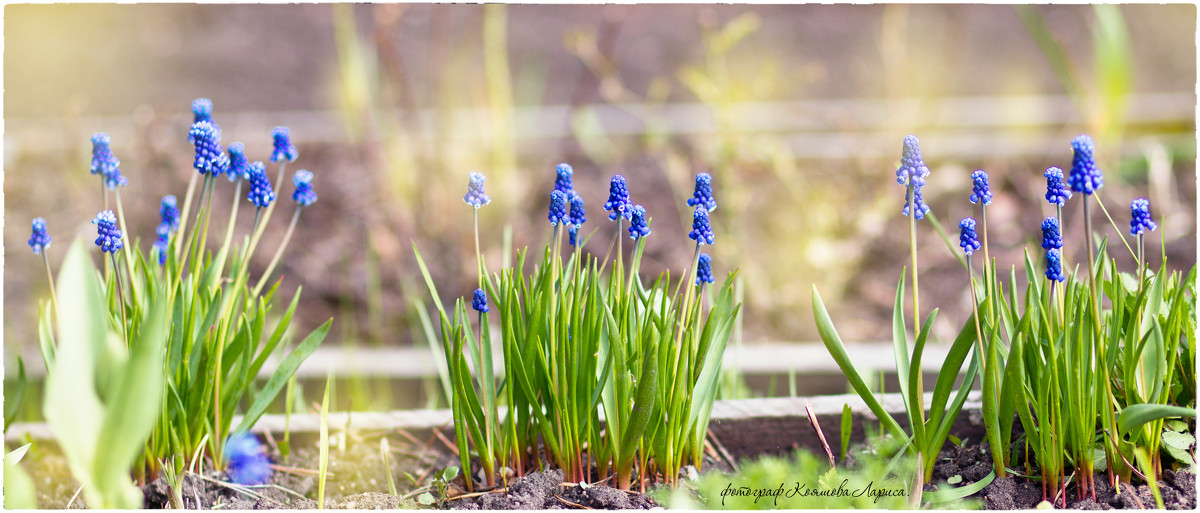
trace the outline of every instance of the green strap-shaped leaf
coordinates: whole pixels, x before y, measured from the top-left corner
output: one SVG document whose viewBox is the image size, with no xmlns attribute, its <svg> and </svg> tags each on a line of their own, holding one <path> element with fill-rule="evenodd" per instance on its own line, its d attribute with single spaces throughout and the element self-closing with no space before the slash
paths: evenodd
<svg viewBox="0 0 1200 513">
<path fill-rule="evenodd" d="M 247 431 L 265 411 L 303 361 L 321 344 L 331 327 L 332 319 L 330 319 L 308 335 L 279 365 L 244 416 L 234 433 L 242 433 Z"/>
<path fill-rule="evenodd" d="M 1196 409 L 1171 405 L 1155 404 L 1138 404 L 1125 407 L 1118 416 L 1118 424 L 1121 434 L 1130 433 L 1149 422 L 1161 419 L 1175 417 L 1196 417 Z"/>
</svg>

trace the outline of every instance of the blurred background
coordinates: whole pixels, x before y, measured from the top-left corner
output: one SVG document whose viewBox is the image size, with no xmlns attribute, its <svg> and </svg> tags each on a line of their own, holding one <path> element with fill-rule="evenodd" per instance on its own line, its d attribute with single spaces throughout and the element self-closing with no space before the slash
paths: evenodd
<svg viewBox="0 0 1200 513">
<path fill-rule="evenodd" d="M 335 316 L 328 346 L 393 348 L 425 344 L 414 312 L 430 301 L 411 252 L 414 242 L 426 258 L 446 302 L 474 290 L 471 209 L 461 202 L 469 172 L 484 172 L 493 202 L 480 211 L 482 245 L 492 271 L 502 262 L 503 233 L 510 229 L 514 247 L 541 247 L 550 237 L 544 213 L 557 162 L 571 163 L 595 235 L 585 250 L 604 257 L 615 229 L 601 212 L 611 175 L 625 174 L 634 201 L 645 205 L 652 219 L 643 272 L 682 271 L 691 257 L 689 198 L 696 172 L 712 173 L 716 192 L 714 268 L 720 274 L 740 268 L 745 343 L 810 344 L 817 340 L 809 297 L 817 285 L 844 339 L 867 342 L 888 339 L 895 285 L 910 256 L 902 188 L 894 183 L 904 135 L 916 134 L 932 170 L 925 198 L 954 241 L 958 219 L 979 213 L 967 200 L 972 170 L 988 170 L 996 198 L 988 211 L 991 253 L 1003 268 L 1022 264 L 1024 247 L 1037 248 L 1041 219 L 1050 214 L 1042 172 L 1049 166 L 1070 167 L 1070 140 L 1080 132 L 1093 135 L 1106 184 L 1099 194 L 1116 227 L 1097 214 L 1098 230 L 1110 236 L 1128 229 L 1129 200 L 1147 196 L 1161 227 L 1148 247 L 1151 263 L 1161 255 L 1160 233 L 1171 269 L 1187 269 L 1196 261 L 1196 6 L 1187 5 L 807 5 L 801 6 L 289 5 L 57 5 L 8 5 L 4 12 L 4 342 L 9 369 L 15 354 L 36 355 L 37 303 L 49 296 L 40 258 L 28 251 L 29 219 L 45 216 L 55 242 L 48 254 L 55 269 L 74 235 L 95 236 L 90 220 L 100 208 L 95 178 L 88 173 L 91 133 L 106 131 L 130 185 L 121 191 L 131 234 L 146 249 L 153 241 L 161 196 L 185 192 L 193 153 L 186 136 L 192 99 L 210 97 L 225 145 L 242 140 L 250 160 L 268 160 L 273 126 L 288 125 L 301 157 L 289 169 L 310 169 L 320 200 L 305 213 L 281 266 L 284 295 L 303 285 L 299 333 Z M 957 331 L 970 307 L 965 273 L 931 223 L 921 222 L 919 234 L 922 306 L 942 308 L 935 334 L 944 341 Z M 1082 252 L 1082 211 L 1076 200 L 1064 210 L 1069 255 Z M 290 216 L 275 216 L 261 247 L 275 248 Z M 1109 253 L 1131 271 L 1131 256 L 1116 242 Z M 260 251 L 251 275 L 263 272 L 273 251 Z M 224 226 L 225 208 L 217 208 L 214 226 Z"/>
</svg>

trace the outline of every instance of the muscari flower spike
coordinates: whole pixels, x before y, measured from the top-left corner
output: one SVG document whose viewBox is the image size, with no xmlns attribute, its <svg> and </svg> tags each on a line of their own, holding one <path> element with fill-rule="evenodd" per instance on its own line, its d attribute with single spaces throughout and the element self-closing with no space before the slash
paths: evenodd
<svg viewBox="0 0 1200 513">
<path fill-rule="evenodd" d="M 555 167 L 556 176 L 555 185 L 555 190 L 563 192 L 569 198 L 576 196 L 574 191 L 572 179 L 573 169 L 569 164 L 561 163 Z"/>
<path fill-rule="evenodd" d="M 46 248 L 50 246 L 51 242 L 51 238 L 48 234 L 45 219 L 41 217 L 32 220 L 32 235 L 28 242 L 34 254 L 40 254 Z"/>
<path fill-rule="evenodd" d="M 249 179 L 249 163 L 244 153 L 245 147 L 243 143 L 239 142 L 234 142 L 227 148 L 228 158 L 228 166 L 226 171 L 229 181 L 233 182 L 239 179 Z"/>
<path fill-rule="evenodd" d="M 688 237 L 696 241 L 698 245 L 708 244 L 711 245 L 715 243 L 715 237 L 711 225 L 708 210 L 704 205 L 697 205 L 694 211 L 693 228 Z"/>
<path fill-rule="evenodd" d="M 651 233 L 646 216 L 646 211 L 644 207 L 640 205 L 634 205 L 628 209 L 631 223 L 629 228 L 628 228 L 631 238 L 636 239 L 647 236 Z"/>
<path fill-rule="evenodd" d="M 152 247 L 152 252 L 160 266 L 165 264 L 167 257 L 167 248 L 168 248 L 171 229 L 166 223 L 159 225 L 156 232 L 158 237 Z"/>
<path fill-rule="evenodd" d="M 212 124 L 219 135 L 221 129 L 212 119 L 213 104 L 208 98 L 198 98 L 192 102 L 193 120 L 193 124 L 202 121 L 206 121 Z M 194 136 L 189 132 L 188 139 L 190 143 L 194 143 Z"/>
<path fill-rule="evenodd" d="M 1061 249 L 1063 245 L 1059 221 L 1056 217 L 1048 217 L 1043 222 L 1041 227 L 1043 238 L 1041 246 L 1045 249 Z"/>
<path fill-rule="evenodd" d="M 960 220 L 960 246 L 968 257 L 972 255 L 974 251 L 979 250 L 981 246 L 976 233 L 976 221 L 972 218 L 968 217 Z"/>
<path fill-rule="evenodd" d="M 229 156 L 225 154 L 219 143 L 220 134 L 212 123 L 207 121 L 200 121 L 192 125 L 190 133 L 193 137 L 195 148 L 194 168 L 202 174 L 218 175 L 226 171 L 230 164 Z"/>
<path fill-rule="evenodd" d="M 97 225 L 98 237 L 95 241 L 96 245 L 101 248 L 102 252 L 114 253 L 123 247 L 122 239 L 123 235 L 122 231 L 117 227 L 117 220 L 112 210 L 106 210 L 98 213 L 92 221 L 93 224 Z"/>
<path fill-rule="evenodd" d="M 1130 234 L 1134 236 L 1140 235 L 1147 231 L 1156 231 L 1157 225 L 1151 218 L 1149 201 L 1144 198 L 1139 198 L 1132 201 L 1131 206 Z"/>
<path fill-rule="evenodd" d="M 467 193 L 464 196 L 463 201 L 477 209 L 484 205 L 490 203 L 491 199 L 485 192 L 485 176 L 480 173 L 473 172 L 468 175 L 469 181 Z"/>
<path fill-rule="evenodd" d="M 224 453 L 228 468 L 229 478 L 235 483 L 242 485 L 254 485 L 267 483 L 272 473 L 271 464 L 262 446 L 256 437 L 248 433 L 233 434 L 227 439 Z"/>
<path fill-rule="evenodd" d="M 973 187 L 972 193 L 969 199 L 972 205 L 981 201 L 985 205 L 990 205 L 993 195 L 990 190 L 988 175 L 984 170 L 976 170 L 971 176 Z"/>
<path fill-rule="evenodd" d="M 301 206 L 309 206 L 318 200 L 317 195 L 313 189 L 312 184 L 313 174 L 306 170 L 299 170 L 294 174 L 293 181 L 296 188 L 291 198 Z"/>
<path fill-rule="evenodd" d="M 250 190 L 248 194 L 248 200 L 252 202 L 256 207 L 261 208 L 267 207 L 276 197 L 265 170 L 265 166 L 261 161 L 256 161 L 249 166 L 249 176 Z"/>
<path fill-rule="evenodd" d="M 1088 135 L 1079 135 L 1072 141 L 1073 159 L 1071 173 L 1068 179 L 1068 183 L 1072 191 L 1090 195 L 1103 186 L 1103 177 L 1101 172 L 1096 166 L 1094 158 L 1094 143 Z"/>
<path fill-rule="evenodd" d="M 567 198 L 566 194 L 558 190 L 551 192 L 548 214 L 548 218 L 552 226 L 556 226 L 560 223 L 564 224 L 568 224 L 568 217 Z"/>
<path fill-rule="evenodd" d="M 626 180 L 624 176 L 617 174 L 611 179 L 610 188 L 610 195 L 608 201 L 603 205 L 604 211 L 610 211 L 609 220 L 617 220 L 619 216 L 630 220 L 632 215 L 631 209 L 632 205 L 627 188 Z"/>
<path fill-rule="evenodd" d="M 711 175 L 707 173 L 700 173 L 696 175 L 695 188 L 692 198 L 687 199 L 687 205 L 690 206 L 704 205 L 709 212 L 714 211 L 717 207 L 717 202 L 713 196 Z"/>
<path fill-rule="evenodd" d="M 578 235 L 579 229 L 579 225 L 571 224 L 568 229 L 569 239 L 568 241 L 571 246 L 577 247 L 579 242 Z"/>
<path fill-rule="evenodd" d="M 1062 268 L 1061 254 L 1059 249 L 1049 249 L 1046 254 L 1046 259 L 1047 267 L 1044 275 L 1049 279 L 1054 281 L 1061 282 L 1065 281 L 1066 276 L 1065 275 Z"/>
<path fill-rule="evenodd" d="M 712 273 L 711 262 L 711 256 L 706 253 L 701 253 L 698 258 L 697 265 L 697 274 L 695 284 L 700 285 L 703 283 L 714 283 L 715 280 Z"/>
<path fill-rule="evenodd" d="M 1045 195 L 1046 200 L 1050 203 L 1059 206 L 1063 206 L 1067 199 L 1071 198 L 1073 192 L 1069 191 L 1064 183 L 1064 175 L 1062 170 L 1057 167 L 1050 167 L 1044 172 L 1044 176 L 1047 180 L 1047 191 Z"/>
<path fill-rule="evenodd" d="M 288 127 L 277 127 L 273 129 L 272 134 L 274 141 L 274 148 L 270 159 L 272 162 L 289 161 L 295 161 L 298 157 L 298 151 L 290 141 L 290 133 Z"/>
<path fill-rule="evenodd" d="M 485 292 L 481 289 L 475 289 L 472 302 L 472 308 L 479 313 L 487 313 L 489 309 Z"/>
<path fill-rule="evenodd" d="M 163 197 L 160 212 L 161 224 L 166 225 L 171 232 L 178 228 L 180 214 L 177 205 L 177 198 L 173 195 L 167 195 Z"/>
<path fill-rule="evenodd" d="M 92 174 L 100 174 L 108 190 L 114 190 L 118 187 L 128 185 L 128 179 L 122 176 L 119 167 L 120 162 L 113 154 L 110 147 L 111 137 L 105 133 L 97 133 L 92 136 L 93 152 L 90 169 Z"/>
<path fill-rule="evenodd" d="M 911 211 L 917 220 L 923 219 L 924 215 L 929 212 L 929 207 L 923 201 L 923 196 L 921 190 L 925 183 L 930 171 L 923 161 L 920 151 L 918 139 L 912 135 L 904 137 L 901 166 L 896 170 L 897 183 L 906 187 L 911 186 L 911 193 L 906 193 L 906 202 L 902 211 L 907 217 Z"/>
<path fill-rule="evenodd" d="M 576 195 L 570 199 L 570 204 L 569 223 L 574 226 L 578 227 L 586 222 L 586 214 L 584 206 L 584 201 L 580 196 Z"/>
</svg>

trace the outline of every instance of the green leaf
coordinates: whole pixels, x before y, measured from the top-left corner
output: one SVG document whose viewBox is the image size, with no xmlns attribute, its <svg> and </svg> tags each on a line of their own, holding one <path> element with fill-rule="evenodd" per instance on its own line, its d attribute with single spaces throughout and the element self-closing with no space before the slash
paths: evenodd
<svg viewBox="0 0 1200 513">
<path fill-rule="evenodd" d="M 428 506 L 432 505 L 436 502 L 433 496 L 430 492 L 425 492 L 420 494 L 417 498 L 417 502 L 422 505 Z"/>
<path fill-rule="evenodd" d="M 1149 422 L 1160 419 L 1174 417 L 1196 417 L 1196 409 L 1177 406 L 1158 404 L 1137 404 L 1128 406 L 1121 411 L 1118 417 L 1118 426 L 1121 434 L 1127 434 Z"/>
<path fill-rule="evenodd" d="M 936 491 L 924 492 L 924 498 L 934 504 L 942 504 L 951 502 L 965 498 L 978 492 L 991 483 L 995 477 L 995 472 L 993 471 L 979 481 L 960 487 L 948 489 L 940 489 Z M 961 482 L 961 476 L 957 476 Z"/>
<path fill-rule="evenodd" d="M 853 424 L 852 423 L 852 414 L 850 406 L 848 404 L 844 404 L 841 420 L 841 425 L 840 436 L 841 440 L 840 449 L 840 459 L 844 460 L 847 453 L 852 433 Z"/>
<path fill-rule="evenodd" d="M 17 356 L 18 372 L 15 384 L 11 390 L 11 396 L 5 399 L 3 418 L 5 427 L 11 425 L 14 419 L 19 412 L 22 405 L 25 391 L 27 384 L 27 379 L 22 357 Z"/>
<path fill-rule="evenodd" d="M 242 421 L 234 432 L 239 433 L 244 433 L 256 422 L 301 364 L 321 344 L 331 327 L 332 319 L 329 319 L 305 338 L 279 365 L 267 382 L 243 417 Z"/>
<path fill-rule="evenodd" d="M 447 482 L 453 480 L 459 475 L 460 471 L 459 467 L 455 466 L 449 466 L 443 470 L 442 475 L 442 479 Z"/>
</svg>

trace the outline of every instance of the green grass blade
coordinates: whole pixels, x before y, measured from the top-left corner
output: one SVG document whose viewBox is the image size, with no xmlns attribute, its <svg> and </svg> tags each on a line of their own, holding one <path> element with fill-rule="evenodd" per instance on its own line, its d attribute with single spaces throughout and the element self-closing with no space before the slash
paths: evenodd
<svg viewBox="0 0 1200 513">
<path fill-rule="evenodd" d="M 283 360 L 267 382 L 245 414 L 235 433 L 242 433 L 247 431 L 265 411 L 303 361 L 322 343 L 331 326 L 332 320 L 331 318 L 311 333 Z"/>
</svg>

